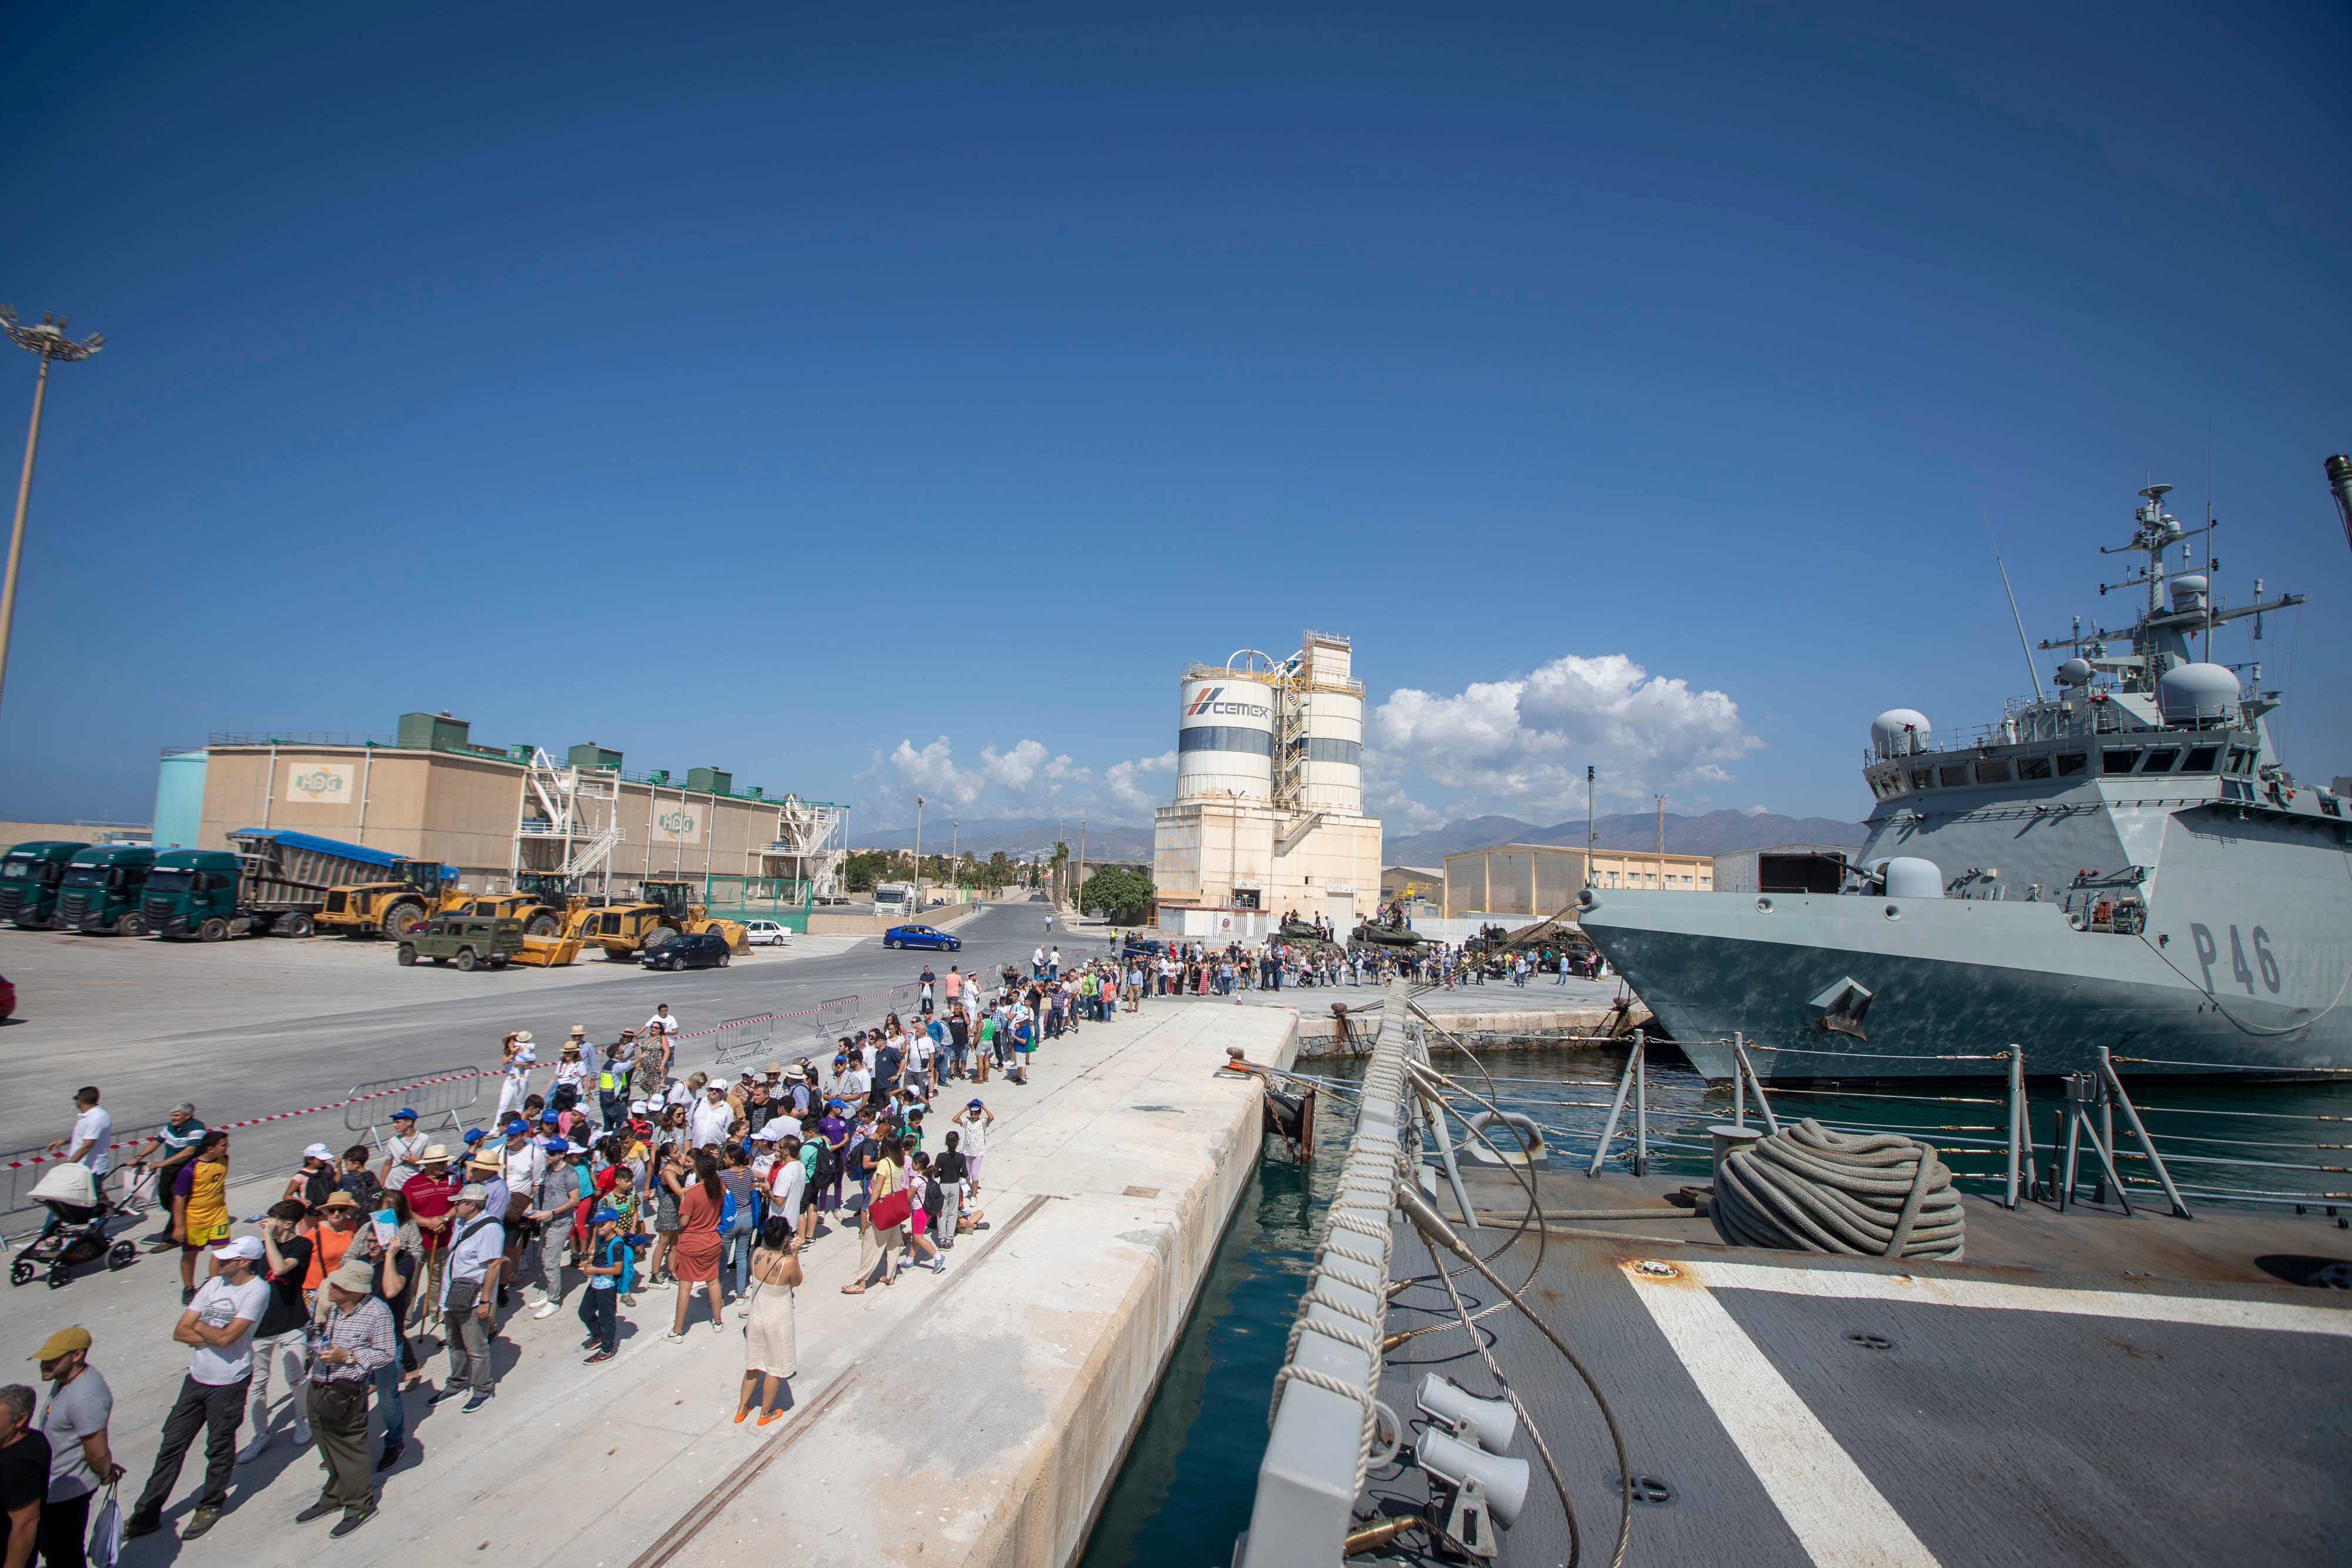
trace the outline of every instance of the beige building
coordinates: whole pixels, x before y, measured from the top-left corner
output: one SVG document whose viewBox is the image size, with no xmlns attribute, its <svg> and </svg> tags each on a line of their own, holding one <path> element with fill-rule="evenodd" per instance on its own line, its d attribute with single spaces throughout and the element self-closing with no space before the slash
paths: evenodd
<svg viewBox="0 0 2352 1568">
<path fill-rule="evenodd" d="M 635 777 L 622 771 L 622 754 L 592 743 L 573 747 L 562 762 L 532 747 L 496 749 L 471 743 L 467 723 L 443 715 L 410 714 L 394 737 L 215 737 L 202 753 L 202 803 L 192 848 L 226 848 L 228 832 L 255 827 L 292 830 L 457 866 L 468 891 L 504 892 L 526 871 L 564 875 L 578 892 L 623 895 L 646 878 L 702 882 L 722 905 L 748 898 L 793 897 L 831 876 L 842 856 L 839 809 L 735 788 L 730 773 L 713 768 L 693 768 L 675 784 L 665 772 Z"/>
<path fill-rule="evenodd" d="M 1219 941 L 1261 939 L 1286 913 L 1327 920 L 1343 934 L 1372 914 L 1381 898 L 1382 824 L 1361 812 L 1362 686 L 1351 677 L 1351 647 L 1347 638 L 1309 631 L 1297 652 L 1280 661 L 1255 650 L 1238 650 L 1223 665 L 1192 664 L 1181 676 L 1175 800 L 1156 811 L 1153 875 L 1160 928 L 1173 936 Z"/>
<path fill-rule="evenodd" d="M 1460 852 L 1444 857 L 1444 915 L 1447 918 L 1495 915 L 1535 920 L 1571 911 L 1586 882 L 1584 849 L 1514 843 Z M 1598 851 L 1593 856 L 1594 883 L 1599 886 L 1696 892 L 1714 890 L 1714 862 L 1711 857 L 1641 852 Z"/>
</svg>

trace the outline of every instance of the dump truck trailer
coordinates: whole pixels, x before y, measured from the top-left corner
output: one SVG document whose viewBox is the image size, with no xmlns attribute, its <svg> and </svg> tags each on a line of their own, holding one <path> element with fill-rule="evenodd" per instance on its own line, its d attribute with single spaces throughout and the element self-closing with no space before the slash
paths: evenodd
<svg viewBox="0 0 2352 1568">
<path fill-rule="evenodd" d="M 307 936 L 335 887 L 383 880 L 402 857 L 382 851 L 285 830 L 247 829 L 228 833 L 230 851 L 172 851 L 158 855 L 141 900 L 141 917 L 157 936 L 215 941 L 241 934 Z"/>
</svg>

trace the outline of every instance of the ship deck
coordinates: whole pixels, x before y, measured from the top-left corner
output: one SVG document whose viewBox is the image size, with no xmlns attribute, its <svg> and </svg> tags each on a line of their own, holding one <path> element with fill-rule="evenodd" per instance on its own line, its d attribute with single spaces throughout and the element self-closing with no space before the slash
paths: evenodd
<svg viewBox="0 0 2352 1568">
<path fill-rule="evenodd" d="M 1707 1220 L 1665 1202 L 1687 1179 L 1550 1170 L 1538 1176 L 1549 1234 L 1526 1296 L 1587 1364 L 1616 1414 L 1638 1489 L 1628 1563 L 2299 1563 L 2342 1559 L 2352 1533 L 2352 1445 L 2342 1402 L 2352 1383 L 2352 1293 L 2301 1282 L 2333 1263 L 2352 1277 L 2352 1239 L 2329 1217 L 2139 1212 L 1968 1201 L 1967 1262 L 1931 1266 L 1721 1246 Z M 1558 1459 L 1583 1531 L 1581 1563 L 1607 1563 L 1619 1518 L 1618 1463 L 1592 1400 L 1548 1342 L 1507 1309 L 1478 1325 Z M 1415 1427 L 1414 1387 L 1433 1369 L 1486 1396 L 1496 1389 L 1456 1325 L 1399 1344 L 1386 1358 L 1381 1399 Z M 1570 1540 L 1559 1504 L 1526 1435 L 1508 1450 L 1534 1467 L 1524 1507 L 1500 1541 L 1503 1563 L 1569 1563 Z M 1434 1281 L 1404 1288 L 1391 1306 L 1390 1334 L 1455 1320 Z M 1508 1175 L 1465 1172 L 1475 1207 L 1517 1221 L 1527 1205 Z M 1426 1498 L 1419 1470 L 1376 1470 L 1370 1490 L 1392 1513 Z M 1430 1270 L 1419 1235 L 1400 1227 L 1395 1277 Z M 1516 1288 L 1536 1256 L 1524 1238 L 1495 1267 Z M 1474 1313 L 1499 1298 L 1473 1273 L 1457 1284 Z M 1405 1561 L 1426 1538 L 1409 1534 L 1385 1555 Z M 1639 1209 L 1639 1218 L 1585 1218 L 1579 1211 Z"/>
</svg>

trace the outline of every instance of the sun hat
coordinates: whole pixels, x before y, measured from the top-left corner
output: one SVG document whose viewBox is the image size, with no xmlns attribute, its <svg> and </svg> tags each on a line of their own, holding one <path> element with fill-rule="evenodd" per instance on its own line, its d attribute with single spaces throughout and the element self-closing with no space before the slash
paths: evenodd
<svg viewBox="0 0 2352 1568">
<path fill-rule="evenodd" d="M 260 1260 L 265 1255 L 264 1245 L 258 1238 L 249 1236 L 233 1239 L 213 1251 L 213 1256 L 222 1260 Z"/>
<path fill-rule="evenodd" d="M 327 1196 L 320 1207 L 326 1209 L 356 1209 L 358 1206 L 356 1198 L 347 1190 L 337 1188 Z"/>
<path fill-rule="evenodd" d="M 481 1203 L 487 1200 L 487 1189 L 482 1185 L 476 1183 L 468 1183 L 454 1196 L 453 1201 Z"/>
<path fill-rule="evenodd" d="M 516 1031 L 513 1038 L 517 1044 L 528 1046 L 533 1043 L 533 1035 L 530 1030 Z"/>
<path fill-rule="evenodd" d="M 573 1039 L 584 1038 L 588 1034 L 584 1025 L 575 1024 L 570 1027 L 569 1033 L 570 1037 Z"/>
<path fill-rule="evenodd" d="M 375 1282 L 374 1269 L 367 1259 L 353 1251 L 346 1254 L 342 1261 L 326 1276 L 326 1284 L 365 1295 L 373 1291 Z"/>
<path fill-rule="evenodd" d="M 87 1330 L 78 1325 L 55 1331 L 27 1360 L 45 1361 L 55 1359 L 76 1350 L 88 1351 L 91 1345 L 91 1337 Z"/>
<path fill-rule="evenodd" d="M 451 1158 L 449 1153 L 444 1145 L 436 1143 L 428 1145 L 419 1158 L 421 1164 L 446 1163 Z"/>
</svg>

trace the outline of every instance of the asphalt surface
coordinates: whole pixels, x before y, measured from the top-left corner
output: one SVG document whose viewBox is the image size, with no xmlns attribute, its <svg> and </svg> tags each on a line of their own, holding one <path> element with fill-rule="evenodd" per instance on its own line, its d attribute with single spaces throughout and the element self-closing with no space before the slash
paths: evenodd
<svg viewBox="0 0 2352 1568">
<path fill-rule="evenodd" d="M 545 1065 L 572 1023 L 607 1042 L 666 1001 L 687 1031 L 759 1012 L 784 1013 L 845 996 L 881 994 L 917 979 L 928 960 L 940 976 L 955 962 L 968 972 L 1026 961 L 1047 934 L 1044 904 L 996 904 L 959 925 L 960 954 L 885 950 L 879 938 L 797 938 L 794 950 L 756 949 L 727 968 L 667 974 L 590 957 L 563 971 L 399 968 L 388 945 L 336 938 L 250 938 L 215 946 L 0 930 L 0 968 L 18 988 L 17 1015 L 0 1030 L 16 1092 L 0 1101 L 0 1151 L 24 1149 L 62 1136 L 71 1124 L 74 1090 L 95 1083 L 120 1130 L 156 1123 L 183 1098 L 211 1125 L 343 1101 L 355 1083 L 466 1064 L 495 1065 L 505 1032 L 531 1030 Z M 244 1175 L 291 1164 L 311 1140 L 340 1149 L 353 1140 L 337 1112 L 293 1118 L 235 1133 L 232 1165 Z M 798 1057 L 816 1045 L 808 1020 L 782 1019 L 772 1055 Z M 1099 926 L 1075 941 L 1054 921 L 1066 961 L 1106 948 Z M 488 1100 L 467 1119 L 479 1122 L 495 1103 L 494 1086 Z M 862 1021 L 879 1022 L 885 1004 L 874 1002 Z M 680 1053 L 689 1066 L 699 1058 L 690 1042 Z"/>
</svg>

